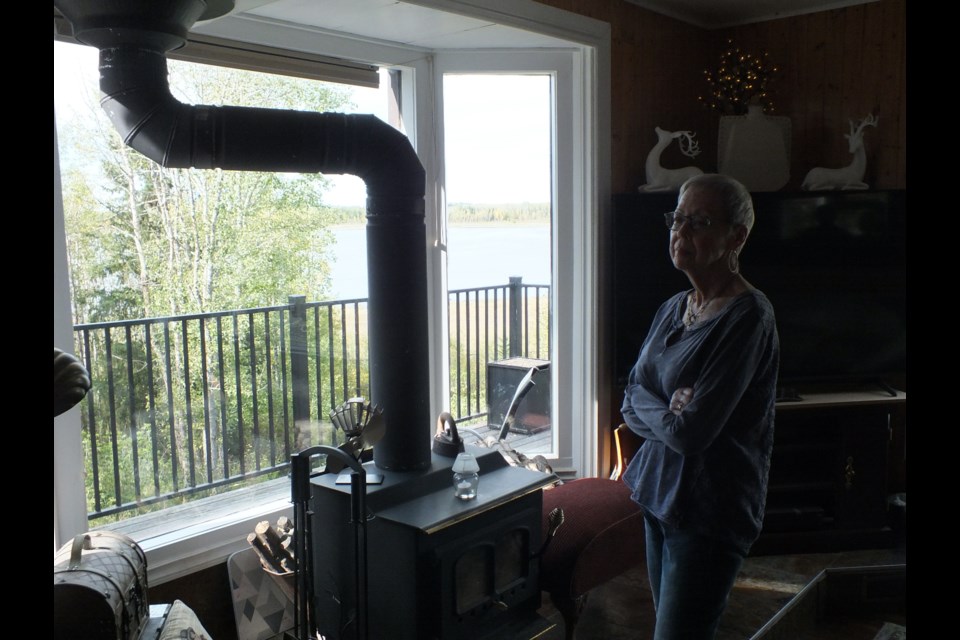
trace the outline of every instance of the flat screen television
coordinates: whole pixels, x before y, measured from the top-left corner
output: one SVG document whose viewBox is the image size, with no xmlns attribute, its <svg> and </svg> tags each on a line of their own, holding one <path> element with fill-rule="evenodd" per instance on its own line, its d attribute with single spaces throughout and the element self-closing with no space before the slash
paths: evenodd
<svg viewBox="0 0 960 640">
<path fill-rule="evenodd" d="M 874 382 L 888 385 L 906 378 L 906 191 L 879 191 L 754 193 L 756 224 L 740 258 L 744 277 L 768 296 L 775 310 L 781 346 L 780 385 L 787 388 L 809 382 Z M 674 269 L 667 255 L 668 233 L 661 214 L 676 207 L 676 193 L 617 197 L 615 201 L 616 222 L 614 292 L 617 377 L 624 383 L 658 305 L 674 293 L 690 286 L 684 275 Z"/>
</svg>

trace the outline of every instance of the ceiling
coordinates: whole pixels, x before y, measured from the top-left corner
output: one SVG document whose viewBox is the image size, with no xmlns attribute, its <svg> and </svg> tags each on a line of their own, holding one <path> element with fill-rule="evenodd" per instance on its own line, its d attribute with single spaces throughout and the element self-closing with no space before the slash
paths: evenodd
<svg viewBox="0 0 960 640">
<path fill-rule="evenodd" d="M 360 36 L 363 40 L 428 50 L 451 49 L 530 47 L 547 47 L 570 44 L 562 40 L 485 20 L 445 11 L 426 5 L 443 3 L 388 0 L 236 0 L 236 7 L 229 15 L 245 18 L 306 27 L 323 32 Z"/>
<path fill-rule="evenodd" d="M 870 2 L 877 0 L 624 0 L 659 13 L 705 28 L 720 28 L 798 15 Z"/>
<path fill-rule="evenodd" d="M 439 10 L 435 6 L 443 3 L 435 0 L 236 0 L 231 15 L 252 19 L 283 23 L 325 31 L 358 35 L 364 39 L 426 49 L 554 46 L 562 42 L 551 37 L 497 24 L 493 22 Z M 872 0 L 623 0 L 655 12 L 704 28 L 720 28 L 876 1 Z M 209 0 L 211 4 L 230 0 Z"/>
</svg>

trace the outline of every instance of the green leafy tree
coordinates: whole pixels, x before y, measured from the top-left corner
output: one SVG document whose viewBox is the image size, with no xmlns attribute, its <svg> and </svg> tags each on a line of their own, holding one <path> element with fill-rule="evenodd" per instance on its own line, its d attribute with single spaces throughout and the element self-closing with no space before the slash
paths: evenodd
<svg viewBox="0 0 960 640">
<path fill-rule="evenodd" d="M 321 200 L 327 181 L 320 175 L 287 174 L 163 168 L 124 145 L 99 111 L 78 137 L 87 141 L 76 153 L 96 157 L 95 169 L 66 174 L 64 190 L 81 206 L 66 206 L 68 234 L 83 233 L 88 249 L 78 260 L 87 260 L 74 280 L 75 290 L 87 303 L 75 309 L 77 322 L 198 312 L 279 303 L 291 292 L 304 293 L 313 299 L 322 299 L 329 287 L 326 247 L 331 243 L 327 226 L 330 215 Z M 349 96 L 344 90 L 309 81 L 171 61 L 171 90 L 184 102 L 326 111 L 349 107 Z M 101 304 L 87 299 L 94 289 L 101 291 Z M 93 239 L 87 231 L 96 231 L 100 237 Z M 128 304 L 131 298 L 139 300 L 139 305 Z"/>
</svg>

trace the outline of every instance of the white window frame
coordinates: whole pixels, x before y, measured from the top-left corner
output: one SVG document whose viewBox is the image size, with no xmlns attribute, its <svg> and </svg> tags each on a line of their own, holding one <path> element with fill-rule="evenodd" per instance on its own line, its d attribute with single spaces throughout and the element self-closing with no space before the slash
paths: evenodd
<svg viewBox="0 0 960 640">
<path fill-rule="evenodd" d="M 570 462 L 582 477 L 597 475 L 597 264 L 596 253 L 598 224 L 609 208 L 610 88 L 610 25 L 526 0 L 412 0 L 416 3 L 570 40 L 573 144 L 569 154 L 583 159 L 574 170 L 570 226 L 556 239 L 554 282 L 569 281 L 572 290 L 557 303 L 553 312 L 570 320 L 558 325 L 554 343 L 558 353 L 568 353 L 568 365 L 558 366 L 553 392 L 565 400 L 558 406 L 571 427 Z M 427 172 L 428 276 L 434 289 L 444 292 L 442 299 L 431 297 L 428 307 L 430 319 L 431 400 L 434 415 L 448 403 L 447 346 L 441 337 L 446 323 L 446 286 L 438 244 L 438 217 L 441 206 L 442 165 L 436 133 L 438 90 L 432 51 L 327 34 L 319 38 L 309 30 L 261 19 L 232 16 L 195 29 L 200 33 L 269 46 L 299 48 L 316 53 L 403 69 L 404 83 L 404 125 Z M 256 505 L 228 520 L 145 543 L 151 583 L 156 585 L 223 562 L 230 553 L 247 548 L 245 538 L 258 520 L 275 518 L 291 510 L 285 501 L 267 505 Z M 76 407 L 55 419 L 54 459 L 54 549 L 87 528 L 79 411 Z M 55 125 L 54 142 L 54 344 L 64 349 L 72 345 L 72 325 Z"/>
<path fill-rule="evenodd" d="M 86 530 L 87 525 L 80 411 L 77 406 L 54 418 L 54 550 L 75 535 Z M 53 172 L 54 182 L 54 346 L 68 352 L 72 352 L 74 344 L 64 218 L 61 187 L 56 120 L 54 120 Z"/>
<path fill-rule="evenodd" d="M 574 233 L 575 220 L 583 218 L 583 207 L 574 198 L 575 175 L 583 173 L 584 158 L 573 150 L 582 147 L 578 128 L 573 126 L 574 97 L 573 72 L 577 52 L 570 50 L 539 50 L 511 50 L 443 51 L 435 54 L 436 122 L 444 123 L 443 85 L 445 76 L 451 74 L 535 74 L 551 76 L 551 199 L 553 206 L 551 245 L 552 262 L 551 273 L 552 292 L 551 301 L 551 384 L 553 415 L 553 447 L 548 457 L 556 468 L 579 470 L 581 464 L 574 463 L 572 413 L 575 394 L 565 391 L 575 388 L 574 347 L 576 339 L 572 332 L 578 307 L 572 303 L 578 273 L 570 256 L 576 255 L 576 244 L 590 241 Z M 445 237 L 445 216 L 442 208 L 438 213 L 438 228 Z M 444 148 L 444 126 L 437 126 L 440 150 Z M 443 357 L 441 362 L 434 362 L 434 366 L 449 367 L 449 358 Z M 442 291 L 434 292 L 445 300 L 447 295 L 445 286 Z M 438 243 L 438 250 L 443 251 L 445 243 Z M 449 398 L 449 381 L 445 390 Z"/>
</svg>

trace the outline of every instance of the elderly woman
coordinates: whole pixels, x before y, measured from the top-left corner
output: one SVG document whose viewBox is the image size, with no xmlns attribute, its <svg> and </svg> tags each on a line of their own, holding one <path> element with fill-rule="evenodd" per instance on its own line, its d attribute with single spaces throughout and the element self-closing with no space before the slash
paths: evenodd
<svg viewBox="0 0 960 640">
<path fill-rule="evenodd" d="M 664 215 L 670 232 L 669 253 L 674 266 L 685 273 L 693 287 L 668 299 L 658 311 L 629 378 L 621 414 L 631 429 L 646 440 L 623 475 L 634 499 L 645 511 L 647 564 L 656 612 L 655 640 L 713 638 L 739 568 L 761 529 L 772 446 L 779 348 L 773 308 L 767 298 L 742 277 L 739 256 L 755 220 L 751 199 L 745 187 L 730 177 L 709 174 L 693 177 L 681 186 L 677 210 Z"/>
</svg>

